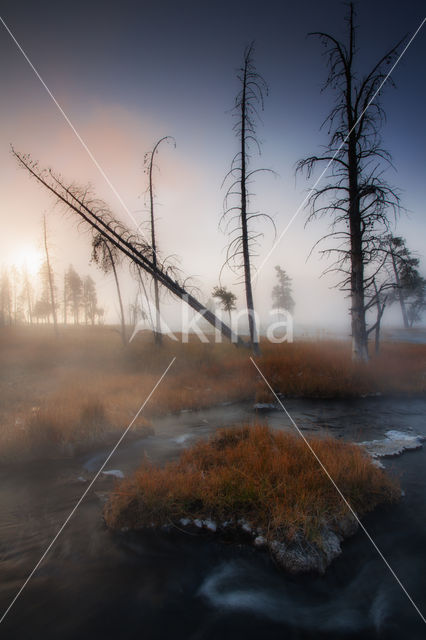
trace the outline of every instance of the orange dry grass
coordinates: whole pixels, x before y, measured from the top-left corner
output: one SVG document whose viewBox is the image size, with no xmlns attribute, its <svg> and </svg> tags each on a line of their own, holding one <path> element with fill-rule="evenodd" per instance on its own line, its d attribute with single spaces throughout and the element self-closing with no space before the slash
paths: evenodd
<svg viewBox="0 0 426 640">
<path fill-rule="evenodd" d="M 255 528 L 260 528 L 270 537 L 290 540 L 301 530 L 307 539 L 315 540 L 322 525 L 342 518 L 349 510 L 304 442 L 297 436 L 274 431 L 264 426 L 230 428 L 219 431 L 207 442 L 201 442 L 182 454 L 179 461 L 167 464 L 164 468 L 155 467 L 146 462 L 131 478 L 122 482 L 110 497 L 105 509 L 106 524 L 113 528 L 136 528 L 176 523 L 183 517 L 209 519 L 219 523 L 244 518 Z M 399 492 L 397 484 L 372 462 L 358 446 L 329 439 L 310 439 L 310 444 L 355 511 L 360 515 L 372 509 L 380 503 L 397 499 Z"/>
<path fill-rule="evenodd" d="M 296 342 L 292 344 L 273 345 L 266 343 L 262 346 L 262 356 L 259 360 L 260 368 L 275 390 L 289 396 L 330 397 L 339 397 L 356 396 L 378 392 L 383 394 L 426 393 L 426 344 L 384 343 L 379 356 L 372 356 L 369 363 L 357 363 L 351 361 L 351 348 L 349 342 L 335 340 L 318 342 Z"/>
<path fill-rule="evenodd" d="M 39 444 L 53 440 L 59 445 L 90 442 L 128 424 L 173 357 L 177 358 L 166 379 L 157 390 L 143 414 L 147 417 L 187 409 L 198 409 L 229 401 L 271 401 L 270 393 L 249 360 L 249 352 L 229 344 L 203 344 L 193 337 L 187 345 L 164 339 L 164 347 L 160 350 L 154 345 L 150 334 L 138 334 L 133 342 L 123 349 L 118 332 L 110 327 L 62 327 L 59 339 L 54 338 L 51 326 L 36 327 L 4 328 L 0 330 L 0 458 L 9 457 L 14 451 L 20 458 L 26 450 L 34 452 L 40 450 Z M 426 389 L 426 345 L 399 344 L 389 343 L 383 345 L 381 354 L 366 365 L 352 363 L 349 343 L 340 341 L 273 344 L 262 342 L 262 355 L 258 360 L 259 366 L 276 391 L 288 396 L 323 397 L 353 396 L 370 393 L 424 393 Z"/>
</svg>

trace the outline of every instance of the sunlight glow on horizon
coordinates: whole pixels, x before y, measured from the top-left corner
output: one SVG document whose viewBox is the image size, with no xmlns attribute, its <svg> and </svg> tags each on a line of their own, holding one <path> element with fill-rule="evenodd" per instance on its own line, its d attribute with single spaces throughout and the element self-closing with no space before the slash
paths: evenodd
<svg viewBox="0 0 426 640">
<path fill-rule="evenodd" d="M 13 253 L 9 263 L 22 271 L 26 270 L 29 276 L 34 276 L 38 275 L 44 259 L 42 252 L 33 246 L 30 245 L 22 247 L 17 251 Z"/>
</svg>

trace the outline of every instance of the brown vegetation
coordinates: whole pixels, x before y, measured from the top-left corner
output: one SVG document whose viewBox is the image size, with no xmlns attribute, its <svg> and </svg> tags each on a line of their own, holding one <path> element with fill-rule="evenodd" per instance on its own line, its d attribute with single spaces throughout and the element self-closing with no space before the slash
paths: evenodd
<svg viewBox="0 0 426 640">
<path fill-rule="evenodd" d="M 43 443 L 54 443 L 59 453 L 71 450 L 77 443 L 82 446 L 111 435 L 117 428 L 121 431 L 129 423 L 173 356 L 177 358 L 166 379 L 158 389 L 135 427 L 146 425 L 150 417 L 184 409 L 196 409 L 232 401 L 271 401 L 270 394 L 249 360 L 247 351 L 228 344 L 202 344 L 195 338 L 185 345 L 165 338 L 162 350 L 153 345 L 151 334 L 139 333 L 133 342 L 123 349 L 118 331 L 110 327 L 69 327 L 60 329 L 59 339 L 55 339 L 49 326 L 4 328 L 0 331 L 0 458 L 16 457 L 23 458 L 43 449 Z M 259 366 L 275 390 L 286 396 L 339 397 L 366 394 L 424 393 L 426 389 L 426 345 L 385 343 L 380 355 L 367 364 L 350 362 L 350 342 L 328 341 L 275 344 L 263 343 Z"/>
<path fill-rule="evenodd" d="M 183 453 L 178 461 L 167 464 L 164 468 L 158 468 L 145 461 L 139 471 L 121 483 L 111 495 L 105 509 L 105 521 L 112 528 L 140 528 L 179 523 L 181 518 L 208 519 L 218 523 L 228 522 L 236 524 L 241 517 L 254 529 L 259 529 L 268 540 L 290 541 L 301 532 L 305 540 L 317 542 L 321 528 L 339 521 L 348 514 L 348 508 L 302 439 L 296 435 L 274 431 L 264 426 L 256 425 L 230 428 L 219 431 L 207 442 L 200 442 Z M 371 462 L 370 458 L 358 446 L 328 438 L 310 440 L 310 444 L 356 513 L 362 515 L 380 503 L 396 500 L 400 493 L 397 484 Z"/>
</svg>

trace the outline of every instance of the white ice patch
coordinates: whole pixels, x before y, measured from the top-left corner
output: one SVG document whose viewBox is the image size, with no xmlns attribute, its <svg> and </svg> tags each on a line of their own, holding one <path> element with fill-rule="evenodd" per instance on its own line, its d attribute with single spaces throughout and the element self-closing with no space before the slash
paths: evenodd
<svg viewBox="0 0 426 640">
<path fill-rule="evenodd" d="M 384 438 L 356 443 L 360 446 L 364 447 L 371 457 L 375 459 L 381 457 L 396 456 L 401 454 L 407 450 L 414 450 L 422 447 L 423 436 L 410 434 L 394 430 L 386 431 Z"/>
<path fill-rule="evenodd" d="M 253 530 L 249 522 L 248 522 L 244 519 L 240 519 L 239 518 L 238 523 L 245 532 L 252 533 L 253 531 Z"/>
<path fill-rule="evenodd" d="M 102 471 L 102 475 L 110 476 L 114 476 L 120 479 L 124 479 L 124 475 L 122 471 L 117 469 L 113 469 L 113 470 Z"/>
<path fill-rule="evenodd" d="M 191 519 L 187 518 L 181 518 L 180 520 L 180 524 L 183 526 L 187 526 L 191 523 Z"/>
<path fill-rule="evenodd" d="M 208 520 L 203 520 L 203 525 L 208 529 L 211 531 L 216 532 L 217 528 L 217 527 L 216 523 L 211 520 L 207 519 Z"/>
</svg>

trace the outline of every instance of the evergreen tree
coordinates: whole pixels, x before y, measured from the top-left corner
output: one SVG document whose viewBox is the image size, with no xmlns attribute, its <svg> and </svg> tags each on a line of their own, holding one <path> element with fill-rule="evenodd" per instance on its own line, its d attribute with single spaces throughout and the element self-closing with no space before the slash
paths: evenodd
<svg viewBox="0 0 426 640">
<path fill-rule="evenodd" d="M 293 313 L 295 304 L 292 294 L 292 288 L 291 286 L 292 280 L 282 268 L 278 264 L 275 268 L 278 282 L 273 288 L 272 291 L 273 309 L 288 311 L 289 313 Z"/>
</svg>

